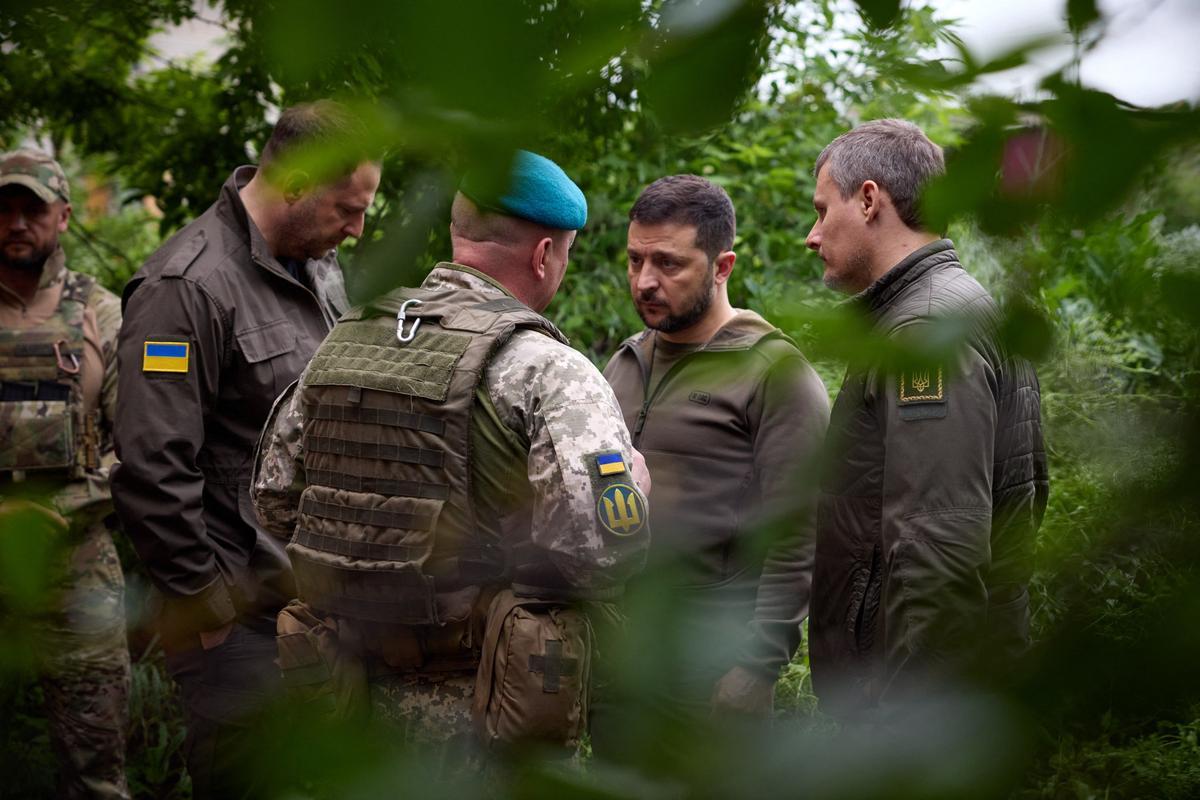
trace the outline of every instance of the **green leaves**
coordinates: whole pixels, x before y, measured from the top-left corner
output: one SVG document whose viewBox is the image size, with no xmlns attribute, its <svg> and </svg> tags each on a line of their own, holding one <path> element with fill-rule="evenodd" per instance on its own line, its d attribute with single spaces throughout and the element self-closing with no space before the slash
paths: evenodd
<svg viewBox="0 0 1200 800">
<path fill-rule="evenodd" d="M 649 74 L 641 86 L 646 105 L 668 132 L 696 134 L 725 122 L 758 71 L 765 42 L 767 11 L 765 0 L 675 0 L 664 5 L 655 33 L 644 48 L 642 58 L 649 64 Z"/>
<path fill-rule="evenodd" d="M 890 27 L 896 22 L 900 14 L 901 4 L 900 0 L 856 0 L 856 4 L 864 19 L 873 27 L 879 29 Z"/>
<path fill-rule="evenodd" d="M 1012 233 L 1048 212 L 1083 225 L 1098 218 L 1122 202 L 1145 171 L 1165 149 L 1182 141 L 1196 141 L 1200 131 L 1200 111 L 1185 108 L 1148 111 L 1129 107 L 1107 94 L 1072 84 L 1053 77 L 1043 84 L 1052 96 L 1029 107 L 991 96 L 972 103 L 971 109 L 977 122 L 963 144 L 948 154 L 946 175 L 928 186 L 922 207 L 931 225 L 942 230 L 954 217 L 973 216 L 990 232 Z"/>
</svg>

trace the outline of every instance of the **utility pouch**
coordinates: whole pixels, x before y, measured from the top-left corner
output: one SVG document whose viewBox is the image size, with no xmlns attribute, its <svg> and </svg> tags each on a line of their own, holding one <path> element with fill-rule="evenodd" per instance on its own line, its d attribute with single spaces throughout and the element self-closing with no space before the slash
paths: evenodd
<svg viewBox="0 0 1200 800">
<path fill-rule="evenodd" d="M 75 415 L 67 401 L 28 400 L 0 403 L 0 431 L 6 444 L 0 452 L 0 470 L 48 470 L 69 469 L 77 463 Z"/>
<path fill-rule="evenodd" d="M 294 700 L 334 719 L 345 720 L 366 712 L 369 707 L 367 678 L 357 630 L 343 621 L 318 617 L 303 601 L 293 600 L 277 616 L 277 632 L 278 662 L 285 688 Z"/>
<path fill-rule="evenodd" d="M 520 743 L 541 743 L 575 749 L 586 727 L 593 642 L 593 631 L 586 615 L 560 602 L 518 597 L 510 589 L 498 593 L 489 608 L 480 666 L 477 674 L 472 716 L 476 733 L 486 748 L 499 747 Z"/>
</svg>

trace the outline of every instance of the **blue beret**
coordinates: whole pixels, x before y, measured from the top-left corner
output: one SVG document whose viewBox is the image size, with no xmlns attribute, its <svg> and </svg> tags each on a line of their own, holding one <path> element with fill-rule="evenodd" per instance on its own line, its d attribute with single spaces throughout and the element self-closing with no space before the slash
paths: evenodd
<svg viewBox="0 0 1200 800">
<path fill-rule="evenodd" d="M 479 206 L 487 210 L 521 218 L 555 229 L 564 230 L 579 230 L 585 225 L 587 218 L 587 203 L 583 192 L 555 162 L 529 151 L 518 150 L 514 157 L 510 177 L 504 193 L 498 196 L 486 189 L 487 183 L 479 173 L 468 173 L 460 186 L 460 191 Z"/>
</svg>

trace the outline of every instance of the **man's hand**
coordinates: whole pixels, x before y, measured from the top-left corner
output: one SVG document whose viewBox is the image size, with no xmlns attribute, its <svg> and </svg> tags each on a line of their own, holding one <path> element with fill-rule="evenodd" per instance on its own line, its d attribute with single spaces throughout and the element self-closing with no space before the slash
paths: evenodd
<svg viewBox="0 0 1200 800">
<path fill-rule="evenodd" d="M 633 448 L 633 464 L 632 471 L 633 479 L 644 496 L 649 497 L 651 490 L 651 477 L 643 455 L 635 448 Z"/>
<path fill-rule="evenodd" d="M 234 622 L 232 621 L 217 629 L 200 632 L 201 645 L 204 650 L 210 650 L 220 645 L 225 641 L 232 629 Z"/>
<path fill-rule="evenodd" d="M 735 666 L 724 675 L 716 684 L 710 701 L 714 713 L 725 713 L 751 715 L 766 717 L 773 713 L 774 687 L 775 682 L 759 676 L 740 666 Z"/>
</svg>

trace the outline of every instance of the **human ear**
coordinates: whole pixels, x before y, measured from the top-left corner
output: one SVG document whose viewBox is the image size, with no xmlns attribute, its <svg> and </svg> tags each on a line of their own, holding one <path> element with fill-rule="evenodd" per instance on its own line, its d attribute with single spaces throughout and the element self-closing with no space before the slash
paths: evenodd
<svg viewBox="0 0 1200 800">
<path fill-rule="evenodd" d="M 545 279 L 547 271 L 546 264 L 546 258 L 548 254 L 552 252 L 552 241 L 548 236 L 538 241 L 534 248 L 532 255 L 532 268 L 535 278 L 540 281 Z"/>
<path fill-rule="evenodd" d="M 69 203 L 64 203 L 61 209 L 59 219 L 57 225 L 57 230 L 59 233 L 63 233 L 67 230 L 68 224 L 71 214 L 72 208 Z"/>
<path fill-rule="evenodd" d="M 719 285 L 726 282 L 731 275 L 734 264 L 736 260 L 736 254 L 732 251 L 726 251 L 719 254 L 715 260 L 715 283 Z"/>
<path fill-rule="evenodd" d="M 871 180 L 866 180 L 862 185 L 860 191 L 861 197 L 860 206 L 866 222 L 870 222 L 877 218 L 881 208 L 881 203 L 882 191 L 876 183 Z"/>
<path fill-rule="evenodd" d="M 309 189 L 311 182 L 311 178 L 308 173 L 300 170 L 291 170 L 283 181 L 281 185 L 283 195 L 286 202 L 290 205 L 298 201 Z"/>
</svg>

